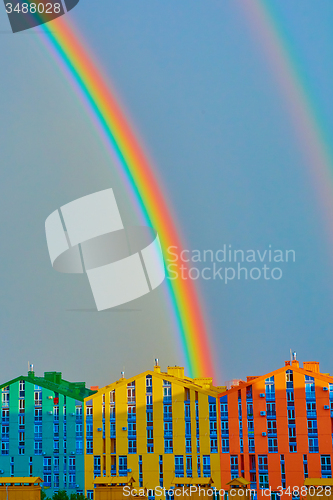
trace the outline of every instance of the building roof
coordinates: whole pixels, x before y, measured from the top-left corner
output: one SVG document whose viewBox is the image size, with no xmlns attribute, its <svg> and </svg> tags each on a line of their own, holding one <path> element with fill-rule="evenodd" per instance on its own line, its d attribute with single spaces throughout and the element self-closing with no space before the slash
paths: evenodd
<svg viewBox="0 0 333 500">
<path fill-rule="evenodd" d="M 21 380 L 31 383 L 40 387 L 45 388 L 58 393 L 75 399 L 81 401 L 95 392 L 85 387 L 85 382 L 70 382 L 62 379 L 62 372 L 45 372 L 43 377 L 36 377 L 34 371 L 29 371 L 27 376 L 21 376 L 0 385 L 0 390 L 4 387 L 11 385 Z"/>
<path fill-rule="evenodd" d="M 319 379 L 328 383 L 333 383 L 333 377 L 328 374 L 323 374 L 319 372 L 319 363 L 315 362 L 304 362 L 304 366 L 307 368 L 299 368 L 299 361 L 295 360 L 291 362 L 285 362 L 285 366 L 261 376 L 251 377 L 247 377 L 247 382 L 243 382 L 238 386 L 233 387 L 227 391 L 222 392 L 218 395 L 220 397 L 248 386 L 263 380 L 276 374 L 290 370 Z"/>
<path fill-rule="evenodd" d="M 114 485 L 121 484 L 131 484 L 135 482 L 135 479 L 131 476 L 123 476 L 125 477 L 117 476 L 105 476 L 103 477 L 96 477 L 94 481 L 95 486 L 96 485 L 107 485 L 116 484 Z"/>
<path fill-rule="evenodd" d="M 307 486 L 333 486 L 333 479 L 331 478 L 306 478 L 304 482 L 304 485 Z"/>
<path fill-rule="evenodd" d="M 238 486 L 238 485 L 242 486 L 246 486 L 250 484 L 251 483 L 244 478 L 242 477 L 238 477 L 240 478 L 236 478 L 227 483 L 227 485 L 234 486 Z"/>
<path fill-rule="evenodd" d="M 148 375 L 175 383 L 187 388 L 215 397 L 217 397 L 220 392 L 227 389 L 223 386 L 218 386 L 220 387 L 213 386 L 211 378 L 195 378 L 193 379 L 184 375 L 184 367 L 168 367 L 168 372 L 161 372 L 160 367 L 156 365 L 153 371 L 149 370 L 129 378 L 122 378 L 99 389 L 95 395 L 97 396 L 101 393 L 112 390 L 122 385 L 126 385 L 131 382 Z M 88 395 L 85 399 L 90 397 Z"/>
<path fill-rule="evenodd" d="M 211 477 L 203 478 L 195 477 L 193 478 L 174 478 L 171 483 L 173 485 L 210 485 L 214 483 L 213 479 Z"/>
<path fill-rule="evenodd" d="M 0 477 L 0 485 L 3 484 L 38 484 L 43 483 L 43 480 L 39 477 Z"/>
</svg>

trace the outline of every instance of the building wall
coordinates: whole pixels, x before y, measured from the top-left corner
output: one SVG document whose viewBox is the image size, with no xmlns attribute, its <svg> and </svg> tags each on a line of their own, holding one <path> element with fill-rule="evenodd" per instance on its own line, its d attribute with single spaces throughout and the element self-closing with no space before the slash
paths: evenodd
<svg viewBox="0 0 333 500">
<path fill-rule="evenodd" d="M 237 474 L 252 482 L 251 487 L 256 489 L 270 486 L 273 491 L 279 491 L 282 485 L 286 493 L 288 487 L 303 486 L 305 477 L 332 477 L 332 427 L 333 405 L 333 377 L 299 368 L 298 362 L 294 361 L 291 366 L 286 366 L 263 377 L 256 378 L 249 383 L 245 383 L 220 395 L 219 414 L 219 431 L 221 444 L 226 435 L 225 420 L 229 425 L 229 448 L 221 446 L 221 475 L 222 487 Z M 228 417 L 224 416 L 227 403 Z M 243 438 L 243 450 L 239 440 Z M 249 447 L 254 444 L 254 449 Z"/>
<path fill-rule="evenodd" d="M 127 468 L 136 481 L 136 487 L 142 486 L 153 490 L 156 486 L 171 487 L 176 473 L 174 460 L 183 460 L 183 472 L 177 469 L 180 477 L 204 477 L 203 464 L 210 462 L 210 470 L 205 469 L 205 475 L 214 478 L 217 487 L 220 483 L 220 468 L 218 448 L 216 402 L 217 392 L 205 390 L 188 379 L 181 380 L 170 375 L 157 372 L 147 372 L 128 380 L 121 380 L 100 390 L 92 397 L 85 400 L 85 420 L 86 442 L 85 454 L 86 474 L 86 493 L 92 499 L 94 476 L 128 474 L 120 469 L 120 457 L 127 457 Z M 136 423 L 136 448 L 130 448 L 131 426 Z M 91 421 L 91 410 L 93 414 L 93 450 L 88 443 Z M 131 421 L 129 417 L 129 409 L 135 405 L 136 418 Z M 110 435 L 110 422 L 115 423 L 115 438 Z M 170 406 L 172 410 L 172 416 L 167 414 L 163 409 Z M 135 398 L 131 399 L 130 392 L 135 384 Z M 110 402 L 110 395 L 114 390 L 114 395 L 115 403 Z M 115 407 L 115 421 L 109 418 Z M 168 439 L 172 440 L 172 447 L 166 448 Z M 215 422 L 215 430 L 210 428 L 210 421 Z M 186 465 L 192 460 L 191 471 Z M 170 432 L 172 426 L 172 434 L 169 439 L 166 432 Z M 209 405 L 211 405 L 211 417 L 209 417 Z M 200 466 L 198 471 L 198 455 L 200 459 Z"/>
</svg>

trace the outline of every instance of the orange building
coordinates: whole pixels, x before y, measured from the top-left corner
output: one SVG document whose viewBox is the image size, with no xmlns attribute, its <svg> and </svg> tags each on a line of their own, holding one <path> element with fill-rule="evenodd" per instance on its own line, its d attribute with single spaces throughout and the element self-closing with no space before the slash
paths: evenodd
<svg viewBox="0 0 333 500">
<path fill-rule="evenodd" d="M 273 499 L 279 491 L 285 498 L 297 497 L 306 477 L 332 478 L 332 428 L 333 406 L 333 378 L 328 374 L 320 374 L 318 362 L 304 362 L 301 369 L 294 353 L 294 360 L 285 362 L 285 366 L 263 376 L 251 377 L 219 395 L 219 430 L 220 436 L 221 484 L 224 489 L 233 478 L 242 477 L 250 481 L 250 488 L 257 490 L 260 497 L 260 490 L 271 488 Z"/>
</svg>

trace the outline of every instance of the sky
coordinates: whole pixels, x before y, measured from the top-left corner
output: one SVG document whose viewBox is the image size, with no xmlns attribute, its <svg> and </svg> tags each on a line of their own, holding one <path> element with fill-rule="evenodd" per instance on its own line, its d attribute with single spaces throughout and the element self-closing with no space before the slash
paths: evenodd
<svg viewBox="0 0 333 500">
<path fill-rule="evenodd" d="M 282 366 L 294 349 L 301 361 L 320 360 L 322 372 L 333 371 L 331 358 L 333 314 L 333 252 L 330 228 L 315 186 L 316 166 L 310 163 L 290 112 L 290 106 L 281 88 L 273 64 L 243 0 L 83 0 L 67 15 L 81 34 L 97 63 L 114 88 L 141 141 L 153 161 L 174 217 L 190 255 L 195 251 L 230 249 L 295 251 L 295 261 L 274 264 L 282 270 L 282 279 L 196 280 L 207 319 L 219 385 L 230 379 L 263 374 Z M 135 223 L 136 215 L 129 196 L 85 109 L 45 46 L 41 28 L 13 35 L 4 8 L 0 8 L 0 120 L 1 154 L 0 211 L 2 217 L 0 248 L 1 261 L 0 316 L 2 362 L 0 366 L 0 383 L 25 373 L 32 362 L 38 375 L 51 370 L 62 371 L 64 378 L 101 386 L 118 379 L 124 369 L 126 377 L 152 368 L 156 356 L 163 367 L 183 363 L 183 355 L 166 306 L 164 285 L 144 297 L 107 312 L 83 311 L 95 307 L 86 277 L 56 273 L 51 266 L 46 245 L 44 225 L 47 216 L 62 205 L 87 194 L 112 187 L 125 223 Z M 332 29 L 333 5 L 328 1 L 292 1 L 270 3 L 278 28 L 321 124 L 326 141 L 330 144 L 333 130 L 332 95 L 333 82 Z M 190 267 L 202 269 L 215 263 L 192 262 Z M 248 271 L 263 264 L 247 263 Z"/>
</svg>

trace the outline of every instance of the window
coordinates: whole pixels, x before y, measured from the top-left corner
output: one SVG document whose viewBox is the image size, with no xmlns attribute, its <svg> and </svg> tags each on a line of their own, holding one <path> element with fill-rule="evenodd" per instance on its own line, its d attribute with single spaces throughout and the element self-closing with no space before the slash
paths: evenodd
<svg viewBox="0 0 333 500">
<path fill-rule="evenodd" d="M 255 442 L 254 438 L 248 438 L 248 441 L 249 453 L 254 453 L 255 451 Z"/>
<path fill-rule="evenodd" d="M 135 395 L 136 397 L 135 388 L 135 380 L 127 385 L 127 402 L 130 403 L 134 403 L 135 401 Z"/>
<path fill-rule="evenodd" d="M 82 454 L 83 452 L 83 441 L 81 440 L 76 440 L 76 454 Z"/>
<path fill-rule="evenodd" d="M 41 455 L 42 453 L 42 441 L 35 441 L 34 444 L 34 454 L 37 455 Z"/>
<path fill-rule="evenodd" d="M 220 410 L 221 418 L 229 417 L 228 416 L 228 404 L 226 403 L 221 403 L 220 406 Z"/>
<path fill-rule="evenodd" d="M 172 419 L 172 406 L 170 405 L 164 404 L 164 420 L 168 419 Z"/>
<path fill-rule="evenodd" d="M 93 424 L 91 423 L 87 423 L 86 426 L 86 437 L 88 438 L 92 438 L 93 436 Z"/>
<path fill-rule="evenodd" d="M 217 435 L 217 422 L 215 421 L 210 421 L 210 435 Z"/>
<path fill-rule="evenodd" d="M 210 477 L 211 475 L 211 471 L 210 456 L 208 455 L 203 455 L 203 477 Z"/>
<path fill-rule="evenodd" d="M 35 422 L 41 422 L 42 420 L 42 409 L 38 408 L 35 408 L 34 413 L 34 418 Z"/>
<path fill-rule="evenodd" d="M 307 456 L 305 453 L 303 456 L 303 466 L 304 474 L 304 478 L 308 478 L 308 469 Z"/>
<path fill-rule="evenodd" d="M 110 391 L 110 403 L 115 403 L 115 390 L 111 390 L 113 391 Z"/>
<path fill-rule="evenodd" d="M 268 474 L 260 474 L 259 472 L 259 489 L 268 489 L 269 487 L 269 485 Z"/>
<path fill-rule="evenodd" d="M 82 406 L 78 406 L 78 404 L 75 408 L 75 412 L 76 418 L 80 418 L 78 419 L 82 418 Z M 87 414 L 88 416 L 88 411 Z"/>
<path fill-rule="evenodd" d="M 51 457 L 44 457 L 43 460 L 43 466 L 44 482 L 44 486 L 51 486 L 51 477 L 52 465 L 52 461 Z"/>
<path fill-rule="evenodd" d="M 24 380 L 20 380 L 19 383 L 19 396 L 20 398 L 24 398 L 25 396 L 25 382 Z"/>
<path fill-rule="evenodd" d="M 192 456 L 187 456 L 186 459 L 186 476 L 188 477 L 192 477 Z"/>
<path fill-rule="evenodd" d="M 331 464 L 331 459 L 330 455 L 321 455 L 321 472 L 322 478 L 330 478 L 332 477 Z"/>
<path fill-rule="evenodd" d="M 25 411 L 25 401 L 24 399 L 20 399 L 19 402 L 19 413 L 24 413 Z"/>
<path fill-rule="evenodd" d="M 69 472 L 75 472 L 76 468 L 76 458 L 71 456 L 70 458 L 69 456 L 68 468 Z"/>
<path fill-rule="evenodd" d="M 307 423 L 308 433 L 309 437 L 311 435 L 316 435 L 318 434 L 317 421 L 318 420 L 308 420 Z"/>
<path fill-rule="evenodd" d="M 146 378 L 146 391 L 147 395 L 148 393 L 152 393 L 152 377 L 151 375 L 147 375 Z"/>
<path fill-rule="evenodd" d="M 309 452 L 312 453 L 318 453 L 319 451 L 318 438 L 310 438 L 308 439 L 309 445 Z"/>
<path fill-rule="evenodd" d="M 229 435 L 229 430 L 228 421 L 221 421 L 221 435 Z M 241 422 L 240 423 L 241 425 Z"/>
<path fill-rule="evenodd" d="M 173 453 L 173 440 L 171 439 L 164 439 L 164 447 L 165 453 Z"/>
<path fill-rule="evenodd" d="M 258 458 L 258 467 L 259 471 L 267 471 L 268 473 L 268 459 L 267 455 L 259 455 Z"/>
<path fill-rule="evenodd" d="M 175 455 L 175 477 L 184 477 L 184 457 L 181 455 Z"/>
<path fill-rule="evenodd" d="M 247 406 L 247 416 L 249 417 L 253 417 L 253 405 L 252 403 L 248 403 Z"/>
<path fill-rule="evenodd" d="M 253 398 L 252 391 L 252 386 L 250 385 L 251 386 L 247 386 L 246 389 L 246 399 L 249 400 L 247 399 L 251 399 Z"/>
<path fill-rule="evenodd" d="M 91 440 L 92 441 L 87 441 L 86 444 L 86 453 L 89 454 L 93 454 L 93 441 Z"/>
<path fill-rule="evenodd" d="M 192 446 L 191 439 L 190 437 L 185 439 L 185 443 L 186 453 L 191 453 L 192 451 Z"/>
<path fill-rule="evenodd" d="M 291 408 L 288 408 L 287 411 L 288 423 L 291 424 L 295 424 L 295 409 Z"/>
<path fill-rule="evenodd" d="M 191 436 L 191 422 L 185 422 L 185 435 L 187 436 Z"/>
<path fill-rule="evenodd" d="M 227 438 L 222 438 L 221 442 L 222 448 L 222 453 L 229 453 L 229 439 Z"/>
<path fill-rule="evenodd" d="M 276 404 L 274 403 L 268 403 L 266 404 L 267 416 L 274 417 L 276 416 Z"/>
<path fill-rule="evenodd" d="M 1 438 L 2 440 L 6 440 L 9 439 L 9 425 L 2 425 L 1 428 Z"/>
<path fill-rule="evenodd" d="M 285 468 L 285 464 L 284 455 L 280 455 L 280 459 L 281 477 L 281 485 L 284 490 L 286 487 L 286 479 Z"/>
<path fill-rule="evenodd" d="M 267 420 L 267 431 L 268 435 L 276 435 L 277 431 L 277 424 L 276 420 Z"/>
<path fill-rule="evenodd" d="M 87 499 L 89 500 L 93 500 L 94 498 L 94 491 L 92 490 L 87 490 Z"/>
<path fill-rule="evenodd" d="M 54 488 L 59 488 L 59 472 L 58 474 L 54 474 Z"/>
<path fill-rule="evenodd" d="M 314 402 L 307 402 L 306 405 L 307 413 L 307 417 L 316 417 L 316 403 Z"/>
<path fill-rule="evenodd" d="M 277 438 L 268 438 L 268 452 L 271 453 L 278 453 L 278 443 Z"/>
<path fill-rule="evenodd" d="M 216 419 L 216 403 L 209 403 L 209 418 L 212 419 Z"/>
<path fill-rule="evenodd" d="M 136 439 L 129 439 L 128 442 L 128 453 L 131 454 L 135 454 L 137 451 L 137 443 Z"/>
<path fill-rule="evenodd" d="M 218 451 L 217 439 L 215 437 L 214 439 L 210 439 L 210 452 L 213 453 L 217 453 Z"/>
<path fill-rule="evenodd" d="M 94 456 L 94 478 L 101 476 L 101 457 L 99 456 Z"/>
<path fill-rule="evenodd" d="M 287 391 L 287 405 L 290 406 L 294 406 L 294 392 L 292 391 Z"/>
<path fill-rule="evenodd" d="M 139 455 L 139 486 L 142 487 L 143 485 L 143 470 L 142 455 Z M 160 469 L 161 471 L 161 466 Z"/>
<path fill-rule="evenodd" d="M 136 417 L 136 406 L 130 405 L 128 405 L 127 413 L 128 415 L 128 419 L 135 419 Z"/>
<path fill-rule="evenodd" d="M 164 422 L 164 437 L 172 437 L 173 431 L 173 429 L 172 422 Z"/>
<path fill-rule="evenodd" d="M 119 476 L 127 476 L 127 456 L 119 456 Z"/>
<path fill-rule="evenodd" d="M 9 455 L 9 443 L 8 441 L 6 442 L 1 442 L 1 455 Z"/>
<path fill-rule="evenodd" d="M 201 475 L 201 459 L 199 454 L 197 457 L 197 472 L 199 478 Z"/>
<path fill-rule="evenodd" d="M 236 455 L 231 455 L 230 458 L 231 480 L 239 477 L 238 458 L 238 456 Z"/>
</svg>

